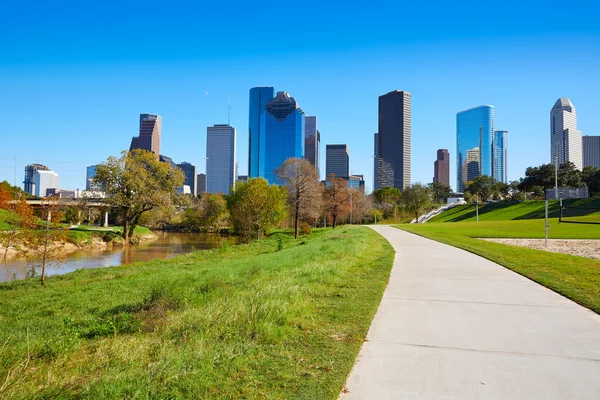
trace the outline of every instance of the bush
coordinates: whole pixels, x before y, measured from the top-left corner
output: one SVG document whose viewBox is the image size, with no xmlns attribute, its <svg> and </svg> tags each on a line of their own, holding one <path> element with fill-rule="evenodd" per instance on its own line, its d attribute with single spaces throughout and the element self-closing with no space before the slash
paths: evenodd
<svg viewBox="0 0 600 400">
<path fill-rule="evenodd" d="M 306 222 L 301 222 L 300 225 L 300 230 L 303 235 L 310 235 L 312 232 L 312 227 Z"/>
</svg>

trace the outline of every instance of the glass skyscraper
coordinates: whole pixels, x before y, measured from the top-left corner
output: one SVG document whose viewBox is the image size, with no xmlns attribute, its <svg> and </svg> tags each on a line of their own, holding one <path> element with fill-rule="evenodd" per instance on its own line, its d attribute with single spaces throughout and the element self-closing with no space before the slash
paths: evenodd
<svg viewBox="0 0 600 400">
<path fill-rule="evenodd" d="M 494 132 L 492 150 L 492 176 L 499 182 L 508 183 L 507 172 L 507 140 L 508 132 L 499 130 Z"/>
<path fill-rule="evenodd" d="M 266 105 L 274 96 L 274 87 L 256 87 L 250 89 L 249 106 L 249 160 L 248 173 L 250 177 L 254 177 L 263 176 L 259 174 L 259 161 L 261 158 L 260 148 L 261 150 L 261 124 L 264 124 L 266 109 Z"/>
<path fill-rule="evenodd" d="M 494 130 L 494 106 L 490 105 L 483 105 L 457 113 L 457 133 L 456 137 L 457 143 L 457 188 L 459 192 L 463 192 L 467 182 L 475 177 L 482 175 L 492 176 L 492 145 Z"/>
<path fill-rule="evenodd" d="M 320 133 L 317 128 L 317 116 L 305 116 L 305 157 L 315 168 L 318 174 L 319 172 L 319 157 L 320 137 Z"/>
<path fill-rule="evenodd" d="M 207 142 L 206 153 L 207 157 L 206 166 L 206 191 L 209 193 L 219 193 L 228 194 L 235 181 L 235 162 L 236 132 L 234 128 L 228 125 L 219 124 L 207 128 Z"/>
</svg>

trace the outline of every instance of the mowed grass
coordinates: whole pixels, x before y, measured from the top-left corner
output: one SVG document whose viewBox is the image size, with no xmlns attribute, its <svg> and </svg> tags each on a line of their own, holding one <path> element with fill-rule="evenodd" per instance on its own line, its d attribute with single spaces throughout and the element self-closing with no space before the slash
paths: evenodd
<svg viewBox="0 0 600 400">
<path fill-rule="evenodd" d="M 389 277 L 393 259 L 393 250 L 386 240 L 370 229 L 358 227 L 343 227 L 333 230 L 317 230 L 310 236 L 294 240 L 288 235 L 276 234 L 267 239 L 249 244 L 197 252 L 171 259 L 105 269 L 85 270 L 48 278 L 46 288 L 41 288 L 36 280 L 18 281 L 0 284 L 0 398 L 166 398 L 335 399 L 341 390 L 365 336 Z"/>
<path fill-rule="evenodd" d="M 525 201 L 521 202 L 511 201 L 505 202 L 483 204 L 479 206 L 479 221 L 498 221 L 540 219 L 545 218 L 545 201 Z M 572 222 L 595 222 L 600 224 L 600 199 L 594 198 L 589 199 L 567 200 L 563 200 L 563 207 L 567 207 L 563 212 L 565 223 Z M 440 214 L 429 220 L 429 223 L 436 222 L 471 222 L 476 221 L 476 205 L 472 204 L 466 204 L 454 207 Z M 558 219 L 560 212 L 560 201 L 549 201 L 549 217 Z"/>
<path fill-rule="evenodd" d="M 397 225 L 398 228 L 444 243 L 466 250 L 502 265 L 543 285 L 600 314 L 600 261 L 586 258 L 535 250 L 526 248 L 484 241 L 476 238 L 544 238 L 544 220 L 502 221 L 411 224 Z M 572 224 L 558 223 L 558 219 L 552 219 L 549 238 L 560 238 L 600 239 L 600 225 Z"/>
</svg>

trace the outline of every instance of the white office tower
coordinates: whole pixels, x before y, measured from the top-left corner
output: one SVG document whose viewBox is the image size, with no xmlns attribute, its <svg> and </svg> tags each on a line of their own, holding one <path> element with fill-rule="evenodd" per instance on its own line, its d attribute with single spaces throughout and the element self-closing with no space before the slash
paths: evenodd
<svg viewBox="0 0 600 400">
<path fill-rule="evenodd" d="M 569 161 L 574 163 L 577 169 L 582 170 L 583 166 L 582 137 L 582 133 L 577 130 L 577 121 L 575 108 L 568 98 L 559 98 L 551 110 L 551 163 L 557 162 L 559 165 Z"/>
<path fill-rule="evenodd" d="M 47 189 L 59 189 L 60 185 L 59 175 L 53 171 L 36 170 L 34 176 L 35 192 L 35 196 L 40 197 L 47 197 Z"/>
</svg>

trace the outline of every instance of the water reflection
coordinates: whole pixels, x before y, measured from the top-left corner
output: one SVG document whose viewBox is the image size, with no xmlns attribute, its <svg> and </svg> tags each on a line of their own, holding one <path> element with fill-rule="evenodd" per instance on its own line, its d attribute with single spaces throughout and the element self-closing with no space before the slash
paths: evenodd
<svg viewBox="0 0 600 400">
<path fill-rule="evenodd" d="M 226 241 L 234 245 L 237 238 L 225 235 L 198 233 L 185 234 L 181 233 L 157 232 L 159 238 L 152 242 L 136 246 L 132 246 L 125 248 L 117 248 L 109 250 L 84 250 L 76 252 L 69 256 L 58 266 L 51 266 L 47 268 L 47 275 L 63 274 L 84 268 L 97 268 L 130 264 L 137 261 L 149 261 L 155 259 L 165 259 L 197 250 L 216 248 L 221 247 Z M 31 267 L 25 259 L 14 258 L 5 260 L 0 259 L 0 282 L 15 279 L 22 279 L 28 276 Z M 36 273 L 40 272 L 36 267 Z"/>
</svg>

